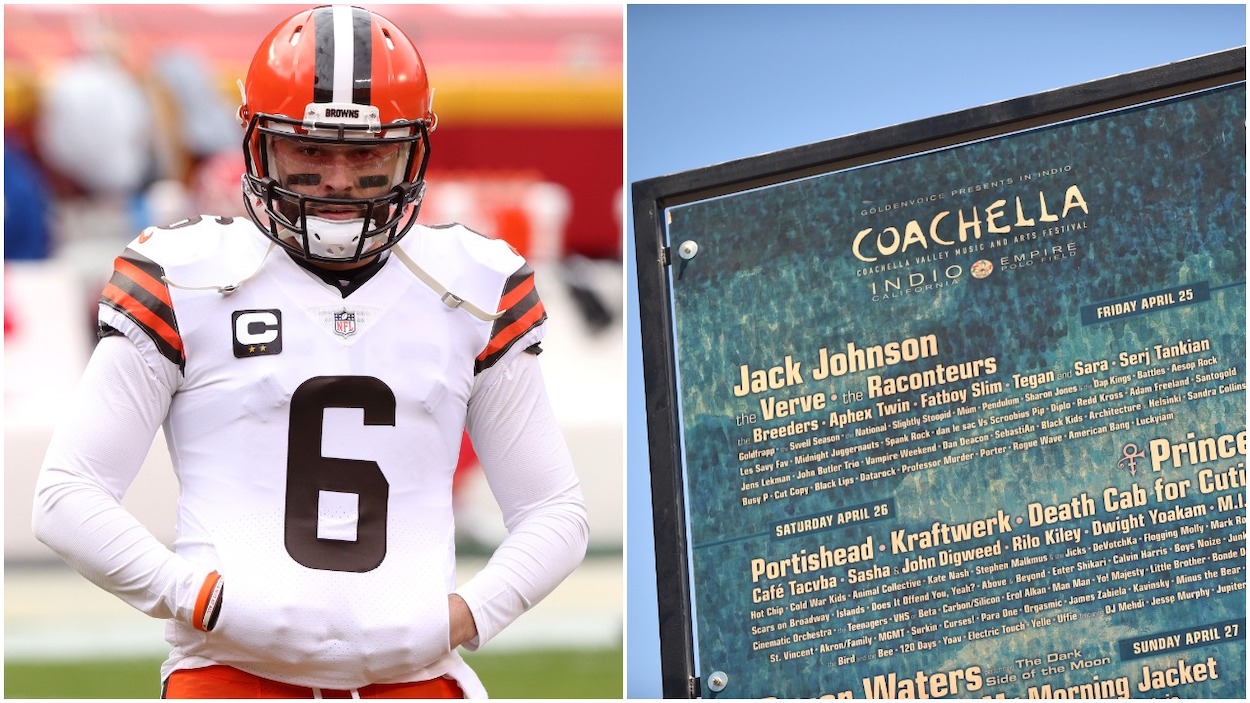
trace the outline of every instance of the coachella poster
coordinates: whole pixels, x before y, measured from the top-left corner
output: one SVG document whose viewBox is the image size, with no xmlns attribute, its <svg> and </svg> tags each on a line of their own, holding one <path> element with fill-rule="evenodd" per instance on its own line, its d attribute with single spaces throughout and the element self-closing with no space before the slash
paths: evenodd
<svg viewBox="0 0 1250 703">
<path fill-rule="evenodd" d="M 991 698 L 1244 698 L 1246 691 L 1246 353 L 1245 88 L 1237 83 L 1000 136 L 673 207 L 666 211 L 688 523 L 694 629 L 702 697 Z"/>
</svg>

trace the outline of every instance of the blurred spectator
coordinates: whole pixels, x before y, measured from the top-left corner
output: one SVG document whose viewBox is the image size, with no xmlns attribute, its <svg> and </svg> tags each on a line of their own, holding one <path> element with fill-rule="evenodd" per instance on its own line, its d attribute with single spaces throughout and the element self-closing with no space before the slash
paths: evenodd
<svg viewBox="0 0 1250 703">
<path fill-rule="evenodd" d="M 4 259 L 9 260 L 45 259 L 50 256 L 52 245 L 48 222 L 48 193 L 43 174 L 21 145 L 6 139 L 4 145 Z"/>
<path fill-rule="evenodd" d="M 156 56 L 152 62 L 155 67 L 154 76 L 170 101 L 169 105 L 172 136 L 180 149 L 186 162 L 186 169 L 168 174 L 185 182 L 189 181 L 196 167 L 204 160 L 223 151 L 238 151 L 242 136 L 242 130 L 232 108 L 219 92 L 209 66 L 200 56 L 183 50 L 172 50 Z"/>
<path fill-rule="evenodd" d="M 246 216 L 241 186 L 242 175 L 245 169 L 244 160 L 240 149 L 233 147 L 202 160 L 192 174 L 191 190 L 197 214 L 209 214 L 225 216 Z"/>
<path fill-rule="evenodd" d="M 45 162 L 80 188 L 88 196 L 132 196 L 145 186 L 152 173 L 154 120 L 151 106 L 141 85 L 109 51 L 97 49 L 71 59 L 55 69 L 45 82 L 36 132 L 36 144 Z"/>
<path fill-rule="evenodd" d="M 50 195 L 44 174 L 30 153 L 30 130 L 37 107 L 37 90 L 33 76 L 24 71 L 6 66 L 4 77 L 4 259 L 9 260 L 45 259 L 51 254 L 52 245 L 49 222 Z"/>
<path fill-rule="evenodd" d="M 200 214 L 226 215 L 243 214 L 240 184 L 244 166 L 240 150 L 242 130 L 230 106 L 216 88 L 209 65 L 198 54 L 176 48 L 159 54 L 149 62 L 144 83 L 153 111 L 155 126 L 153 180 L 136 200 L 133 214 L 137 229 L 150 225 L 163 226 Z"/>
<path fill-rule="evenodd" d="M 163 178 L 152 183 L 135 202 L 135 211 L 133 215 L 137 230 L 150 225 L 159 226 L 166 226 L 198 214 L 193 195 L 184 183 L 172 178 Z"/>
</svg>

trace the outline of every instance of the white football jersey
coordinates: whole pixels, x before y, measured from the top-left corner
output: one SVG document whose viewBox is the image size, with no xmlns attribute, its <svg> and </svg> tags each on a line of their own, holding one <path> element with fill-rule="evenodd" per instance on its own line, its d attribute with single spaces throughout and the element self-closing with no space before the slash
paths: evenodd
<svg viewBox="0 0 1250 703">
<path fill-rule="evenodd" d="M 459 227 L 415 227 L 367 283 L 345 296 L 265 240 L 247 219 L 198 218 L 172 227 L 146 230 L 118 259 L 100 305 L 100 324 L 130 337 L 155 366 L 162 358 L 182 370 L 164 426 L 181 492 L 175 552 L 223 574 L 224 606 L 214 629 L 206 633 L 171 619 L 167 635 L 174 650 L 163 671 L 220 662 L 272 679 L 327 688 L 354 688 L 370 683 L 421 680 L 464 668 L 448 641 L 447 595 L 455 588 L 452 482 L 477 374 L 510 355 L 521 353 L 542 339 L 546 316 L 527 264 L 510 246 Z M 445 295 L 414 275 L 413 264 L 451 292 Z M 499 317 L 471 314 L 460 301 Z"/>
</svg>

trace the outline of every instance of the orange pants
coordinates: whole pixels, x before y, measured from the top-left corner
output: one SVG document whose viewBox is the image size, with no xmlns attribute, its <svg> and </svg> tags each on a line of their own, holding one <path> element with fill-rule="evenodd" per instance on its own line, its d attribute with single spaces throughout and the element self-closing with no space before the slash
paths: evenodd
<svg viewBox="0 0 1250 703">
<path fill-rule="evenodd" d="M 463 698 L 463 692 L 455 681 L 449 678 L 441 678 L 418 682 L 387 684 L 372 684 L 356 690 L 357 696 L 352 696 L 353 691 L 320 689 L 292 685 L 265 679 L 222 664 L 202 668 L 174 671 L 163 686 L 162 697 L 167 699 L 222 698 L 284 698 L 288 699 L 339 698 L 347 699 L 357 697 L 364 699 Z"/>
</svg>

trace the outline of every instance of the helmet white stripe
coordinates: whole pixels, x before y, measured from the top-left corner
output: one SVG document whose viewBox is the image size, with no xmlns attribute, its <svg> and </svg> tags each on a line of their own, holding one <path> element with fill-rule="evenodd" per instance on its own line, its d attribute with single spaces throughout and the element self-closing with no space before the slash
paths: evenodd
<svg viewBox="0 0 1250 703">
<path fill-rule="evenodd" d="M 333 85 L 332 101 L 336 103 L 351 103 L 353 98 L 354 74 L 354 53 L 352 49 L 354 42 L 352 18 L 353 8 L 345 5 L 333 5 L 334 52 Z"/>
</svg>

